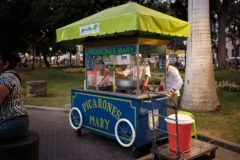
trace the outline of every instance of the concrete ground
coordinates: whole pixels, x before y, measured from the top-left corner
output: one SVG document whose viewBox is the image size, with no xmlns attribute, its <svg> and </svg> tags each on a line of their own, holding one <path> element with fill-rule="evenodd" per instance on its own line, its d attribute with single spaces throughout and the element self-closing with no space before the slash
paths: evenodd
<svg viewBox="0 0 240 160">
<path fill-rule="evenodd" d="M 28 108 L 28 113 L 30 117 L 30 129 L 38 133 L 40 137 L 40 160 L 114 160 L 131 160 L 135 159 L 129 154 L 129 149 L 120 146 L 117 141 L 112 140 L 86 131 L 83 131 L 82 137 L 77 137 L 70 126 L 68 120 L 68 114 L 63 112 L 57 111 L 42 110 L 36 109 L 32 109 Z M 238 160 L 240 156 L 240 153 L 235 152 L 219 147 L 216 153 L 216 160 Z M 138 159 L 141 160 L 152 159 L 152 156 L 149 152 L 148 154 Z M 207 155 L 197 159 L 200 160 L 204 160 L 211 159 Z"/>
</svg>

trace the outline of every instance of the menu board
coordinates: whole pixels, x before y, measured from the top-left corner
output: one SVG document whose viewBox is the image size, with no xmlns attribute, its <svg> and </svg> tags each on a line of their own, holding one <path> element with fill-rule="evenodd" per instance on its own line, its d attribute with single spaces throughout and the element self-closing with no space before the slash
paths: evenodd
<svg viewBox="0 0 240 160">
<path fill-rule="evenodd" d="M 103 55 L 103 60 L 104 64 L 115 64 L 116 63 L 116 59 L 115 55 Z"/>
<path fill-rule="evenodd" d="M 87 56 L 86 66 L 86 70 L 89 71 L 93 71 L 93 56 Z"/>
<path fill-rule="evenodd" d="M 159 72 L 165 72 L 166 68 L 166 56 L 164 55 L 159 55 Z"/>
</svg>

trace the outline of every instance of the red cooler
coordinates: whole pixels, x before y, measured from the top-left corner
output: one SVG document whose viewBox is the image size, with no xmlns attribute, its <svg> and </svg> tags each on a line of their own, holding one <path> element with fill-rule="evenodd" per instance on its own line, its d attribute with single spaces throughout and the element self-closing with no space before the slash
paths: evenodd
<svg viewBox="0 0 240 160">
<path fill-rule="evenodd" d="M 195 122 L 190 116 L 182 114 L 178 114 L 178 126 L 179 140 L 180 152 L 184 152 L 189 150 L 191 149 L 192 141 L 192 124 Z M 171 114 L 173 115 L 169 115 L 167 119 L 166 117 L 165 120 L 167 123 L 168 132 L 175 134 L 176 134 L 176 127 L 175 114 Z M 171 150 L 176 152 L 177 150 L 177 137 L 171 134 L 168 134 L 169 148 Z M 169 118 L 171 119 L 168 119 Z M 172 119 L 174 120 L 171 120 Z"/>
</svg>

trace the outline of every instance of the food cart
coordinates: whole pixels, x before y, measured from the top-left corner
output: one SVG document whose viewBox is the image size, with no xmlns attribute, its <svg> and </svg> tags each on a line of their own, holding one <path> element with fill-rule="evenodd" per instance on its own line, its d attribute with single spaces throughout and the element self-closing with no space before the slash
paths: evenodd
<svg viewBox="0 0 240 160">
<path fill-rule="evenodd" d="M 158 119 L 158 114 L 167 115 L 166 104 L 166 100 L 156 103 L 154 111 L 152 111 L 152 105 L 146 90 L 142 90 L 142 83 L 139 78 L 146 67 L 150 67 L 151 75 L 161 71 L 165 71 L 166 46 L 173 38 L 180 37 L 189 37 L 189 23 L 150 9 L 135 3 L 130 3 L 108 9 L 61 28 L 57 30 L 57 42 L 65 41 L 83 43 L 84 49 L 85 63 L 86 73 L 83 87 L 75 88 L 71 89 L 71 109 L 69 115 L 69 120 L 72 127 L 79 135 L 82 129 L 117 140 L 122 147 L 132 147 L 134 153 L 139 147 L 152 142 L 154 135 L 152 134 L 153 126 L 153 120 L 156 127 L 166 130 L 166 122 L 162 119 Z M 135 65 L 135 72 L 131 73 L 126 77 L 116 75 L 115 69 L 123 71 L 127 68 Z M 156 132 L 156 138 L 166 137 L 166 133 L 160 132 Z M 158 95 L 152 95 L 151 98 L 158 99 L 163 96 Z M 157 91 L 154 85 L 152 90 Z"/>
</svg>

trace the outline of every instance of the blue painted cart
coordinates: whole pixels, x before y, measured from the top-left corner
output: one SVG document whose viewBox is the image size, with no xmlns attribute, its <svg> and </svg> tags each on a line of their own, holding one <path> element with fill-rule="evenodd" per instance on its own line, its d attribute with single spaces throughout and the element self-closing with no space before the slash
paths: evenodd
<svg viewBox="0 0 240 160">
<path fill-rule="evenodd" d="M 118 56 L 123 57 L 122 55 L 130 57 L 138 57 L 137 54 L 142 54 L 142 57 L 147 57 L 152 55 L 152 61 L 157 57 L 159 62 L 152 65 L 148 64 L 153 71 L 151 69 L 151 74 L 160 70 L 165 71 L 165 62 L 166 46 L 153 44 L 152 45 L 146 44 L 150 42 L 147 40 L 142 40 L 141 44 L 133 44 L 142 39 L 135 38 L 134 42 L 122 41 L 119 41 L 124 44 L 115 45 L 116 39 L 107 40 L 103 41 L 108 43 L 108 46 L 103 47 L 99 47 L 91 42 L 85 44 L 85 50 L 86 72 L 84 86 L 83 88 L 75 88 L 71 90 L 71 109 L 69 115 L 69 120 L 72 127 L 80 135 L 82 129 L 117 140 L 122 147 L 132 147 L 132 152 L 134 156 L 138 156 L 138 149 L 143 146 L 152 142 L 155 137 L 159 139 L 167 136 L 166 133 L 159 131 L 153 134 L 153 128 L 159 128 L 163 130 L 167 129 L 166 122 L 157 115 L 167 115 L 167 108 L 166 110 L 167 101 L 164 99 L 160 101 L 156 101 L 152 102 L 146 91 L 140 90 L 140 81 L 137 81 L 133 89 L 121 90 L 124 89 L 116 85 L 116 80 L 120 77 L 116 77 L 115 71 L 109 68 L 112 64 L 124 68 L 130 64 L 126 64 L 115 62 Z M 152 95 L 151 98 L 155 99 L 164 98 L 159 95 Z M 112 59 L 103 59 L 104 55 L 108 55 L 112 56 Z M 137 58 L 137 62 L 133 65 L 138 68 L 141 65 Z M 104 62 L 113 60 L 110 65 Z M 154 114 L 152 108 L 154 104 Z M 138 77 L 140 71 L 137 71 Z M 110 44 L 114 41 L 114 45 Z M 154 41 L 163 43 L 157 40 Z"/>
<path fill-rule="evenodd" d="M 79 89 L 72 89 L 71 93 L 72 95 L 72 108 L 70 112 L 70 122 L 73 128 L 79 131 L 79 129 L 83 129 L 117 140 L 122 146 L 127 147 L 140 147 L 146 144 L 150 144 L 153 139 L 153 135 L 152 112 L 152 103 L 147 103 L 151 101 L 147 95 L 147 94 L 140 96 L 133 95 L 119 92 L 109 92 L 89 90 Z M 166 104 L 166 100 L 162 100 L 154 104 L 155 126 L 164 130 L 166 130 L 166 122 L 162 119 L 158 119 L 158 115 L 167 115 Z M 157 138 L 161 138 L 166 136 L 166 134 L 162 132 L 157 132 L 156 135 Z M 154 99 L 160 98 L 158 95 Z"/>
<path fill-rule="evenodd" d="M 141 44 L 133 44 L 133 42 L 121 41 L 122 45 L 111 45 L 112 42 L 116 43 L 116 39 L 107 40 L 103 41 L 109 45 L 105 47 L 99 47 L 91 42 L 85 44 L 86 66 L 86 71 L 84 87 L 82 88 L 75 88 L 71 90 L 71 106 L 72 108 L 69 114 L 69 119 L 71 126 L 75 129 L 77 133 L 81 133 L 81 129 L 83 129 L 117 140 L 121 146 L 126 147 L 138 148 L 152 142 L 154 138 L 153 129 L 153 123 L 156 127 L 166 131 L 166 122 L 157 115 L 167 115 L 167 108 L 166 110 L 167 101 L 164 99 L 160 101 L 156 101 L 152 102 L 146 91 L 140 89 L 140 81 L 137 81 L 133 90 L 121 90 L 124 89 L 115 84 L 117 78 L 114 70 L 108 68 L 109 64 L 108 63 L 112 60 L 111 64 L 124 68 L 129 65 L 133 61 L 122 63 L 116 62 L 117 57 L 123 57 L 122 55 L 130 57 L 138 57 L 137 54 L 142 54 L 142 57 L 146 57 L 153 56 L 153 61 L 157 56 L 159 64 L 155 63 L 152 69 L 156 69 L 150 73 L 159 72 L 160 68 L 165 71 L 165 59 L 159 57 L 165 57 L 166 51 L 166 47 L 163 45 L 148 45 L 149 41 L 136 38 L 134 42 L 142 40 Z M 156 133 L 155 137 L 160 139 L 167 136 L 166 133 L 160 131 Z M 156 99 L 163 98 L 159 95 L 155 95 L 150 98 Z M 111 55 L 112 59 L 104 59 L 104 55 Z M 138 59 L 134 65 L 137 69 L 140 65 Z M 154 111 L 151 110 L 154 104 Z M 162 41 L 155 40 L 155 42 L 161 42 Z M 137 71 L 138 77 L 140 71 Z M 146 65 L 144 62 L 142 65 Z"/>
</svg>

